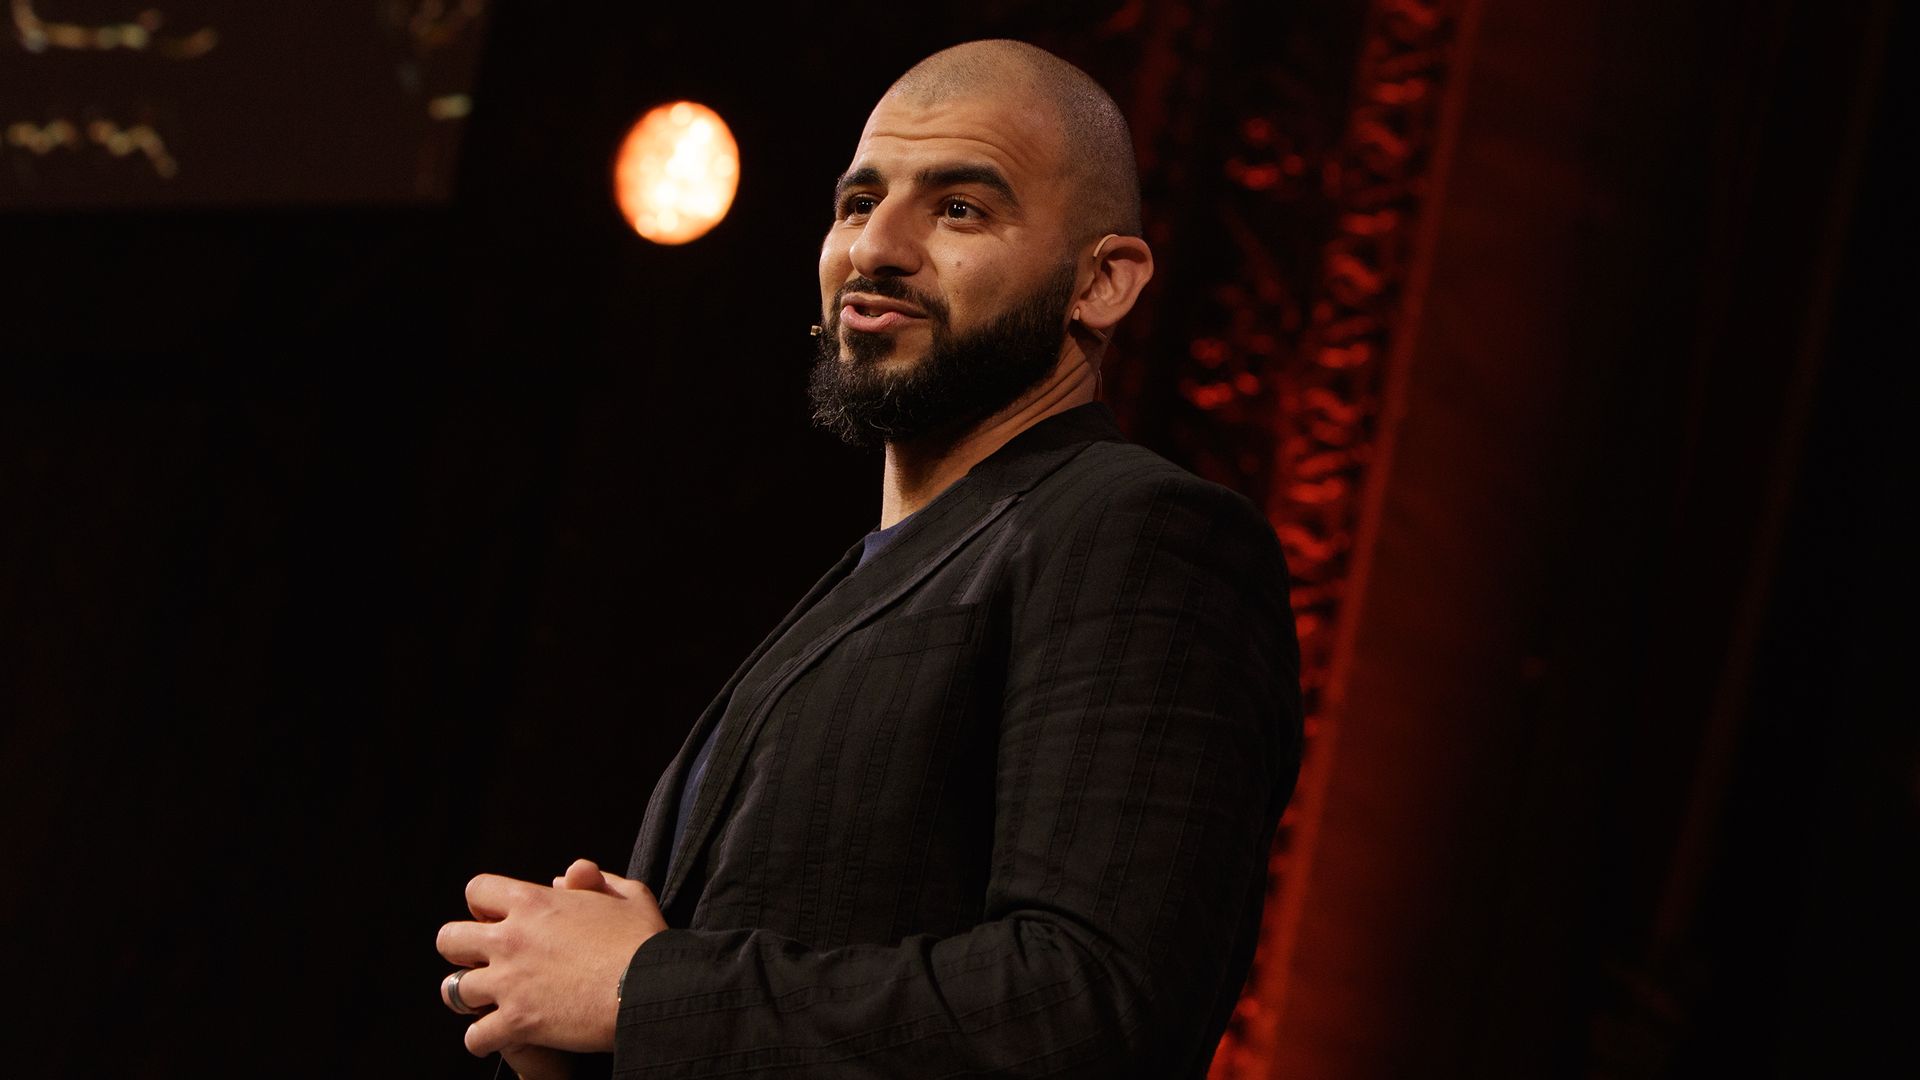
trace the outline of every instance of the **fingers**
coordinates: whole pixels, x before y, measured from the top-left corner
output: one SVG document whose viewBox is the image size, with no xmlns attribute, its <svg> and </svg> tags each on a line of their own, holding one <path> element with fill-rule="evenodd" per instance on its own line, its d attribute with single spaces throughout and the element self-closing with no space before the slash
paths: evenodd
<svg viewBox="0 0 1920 1080">
<path fill-rule="evenodd" d="M 581 857 L 569 865 L 563 877 L 565 888 L 580 890 L 605 891 L 606 877 L 593 861 Z"/>
<path fill-rule="evenodd" d="M 442 926 L 436 938 L 436 948 L 446 960 L 463 967 L 474 967 L 487 963 L 490 957 L 493 931 L 490 924 L 470 922 L 452 922 Z"/>
<path fill-rule="evenodd" d="M 488 967 L 462 968 L 446 976 L 440 981 L 440 994 L 443 1004 L 455 1012 L 462 1012 L 461 1006 L 468 1010 L 483 1010 L 497 1004 L 495 977 Z M 453 995 L 457 992 L 460 1000 L 456 1004 Z"/>
<path fill-rule="evenodd" d="M 509 1046 L 503 1048 L 501 1052 L 506 1063 L 521 1080 L 570 1080 L 572 1074 L 571 1058 L 563 1052 L 535 1045 L 519 1047 Z"/>
<path fill-rule="evenodd" d="M 497 1000 L 494 973 L 485 967 L 468 969 L 451 974 L 440 982 L 441 997 L 444 1005 L 458 1012 L 451 997 L 457 975 L 457 990 L 461 1003 L 468 1010 L 480 1011 L 482 1015 L 466 1029 L 463 1039 L 464 1045 L 474 1056 L 483 1057 L 498 1050 L 521 1049 L 522 1039 L 517 1038 L 513 1026 L 496 1006 Z"/>
<path fill-rule="evenodd" d="M 620 876 L 597 868 L 589 860 L 581 859 L 569 867 L 569 875 L 575 875 L 582 866 L 592 867 L 599 880 L 596 885 L 597 890 L 623 899 L 637 899 L 643 895 L 651 898 L 652 894 L 647 885 L 641 881 Z"/>
<path fill-rule="evenodd" d="M 496 1010 L 481 1017 L 467 1028 L 464 1038 L 464 1043 L 468 1051 L 476 1057 L 482 1057 L 509 1046 L 517 1045 L 520 1041 L 515 1037 L 502 1013 Z"/>
<path fill-rule="evenodd" d="M 554 888 L 600 892 L 624 899 L 635 899 L 644 894 L 651 897 L 651 892 L 644 883 L 602 870 L 592 861 L 581 857 L 569 865 L 565 874 L 554 879 Z"/>
<path fill-rule="evenodd" d="M 522 902 L 541 887 L 528 882 L 492 874 L 481 874 L 472 879 L 466 887 L 465 894 L 469 909 L 476 918 L 496 921 L 505 918 L 511 908 Z"/>
<path fill-rule="evenodd" d="M 436 942 L 439 953 L 464 969 L 441 982 L 443 1005 L 482 1011 L 466 1029 L 463 1042 L 478 1057 L 501 1050 L 558 1043 L 579 1049 L 612 1047 L 613 1017 L 608 998 L 619 972 L 619 960 L 666 926 L 647 884 L 601 871 L 591 860 L 574 861 L 551 888 L 497 875 L 478 875 L 467 885 L 467 901 L 477 920 L 443 924 Z"/>
</svg>

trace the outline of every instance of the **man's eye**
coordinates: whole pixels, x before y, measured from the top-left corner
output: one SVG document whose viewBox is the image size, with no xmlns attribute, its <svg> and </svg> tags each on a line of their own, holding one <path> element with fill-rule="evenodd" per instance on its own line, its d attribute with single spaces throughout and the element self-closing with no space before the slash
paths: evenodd
<svg viewBox="0 0 1920 1080">
<path fill-rule="evenodd" d="M 972 204 L 964 200 L 955 198 L 946 200 L 943 206 L 943 216 L 950 220 L 977 220 L 982 216 L 982 212 Z"/>
<path fill-rule="evenodd" d="M 871 212 L 878 200 L 868 195 L 851 195 L 844 201 L 842 209 L 843 216 L 863 215 Z"/>
</svg>

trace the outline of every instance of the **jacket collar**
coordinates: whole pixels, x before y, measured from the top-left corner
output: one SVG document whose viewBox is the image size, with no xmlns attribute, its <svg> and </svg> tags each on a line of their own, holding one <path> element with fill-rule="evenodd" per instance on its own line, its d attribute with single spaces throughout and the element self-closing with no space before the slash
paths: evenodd
<svg viewBox="0 0 1920 1080">
<path fill-rule="evenodd" d="M 1089 444 L 1102 441 L 1124 441 L 1110 408 L 1105 402 L 1093 401 L 1049 416 L 1023 430 L 973 468 L 956 486 L 969 481 L 1007 493 L 1019 493 L 1027 490 Z"/>
<path fill-rule="evenodd" d="M 1019 497 L 1094 442 L 1123 440 L 1108 405 L 1095 401 L 1046 417 L 1021 431 L 914 514 L 898 523 L 899 534 L 860 570 L 862 591 L 883 590 L 888 582 L 904 574 L 913 583 L 932 571 L 941 560 L 933 557 L 958 530 L 979 521 L 1001 502 Z"/>
</svg>

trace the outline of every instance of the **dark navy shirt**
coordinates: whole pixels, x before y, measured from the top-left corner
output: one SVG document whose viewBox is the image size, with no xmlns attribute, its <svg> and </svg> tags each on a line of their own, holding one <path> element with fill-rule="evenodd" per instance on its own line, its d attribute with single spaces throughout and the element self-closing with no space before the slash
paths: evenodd
<svg viewBox="0 0 1920 1080">
<path fill-rule="evenodd" d="M 715 738 L 720 726 L 717 721 L 710 730 L 689 769 L 678 803 L 675 820 L 672 853 L 670 860 L 677 855 L 683 832 L 711 753 L 715 744 Z M 893 526 L 869 532 L 863 539 L 863 550 L 854 569 L 856 571 L 894 541 L 905 519 Z"/>
<path fill-rule="evenodd" d="M 855 569 L 864 565 L 890 544 L 897 536 L 906 519 L 901 520 L 890 527 L 869 532 L 863 539 L 863 550 Z"/>
</svg>

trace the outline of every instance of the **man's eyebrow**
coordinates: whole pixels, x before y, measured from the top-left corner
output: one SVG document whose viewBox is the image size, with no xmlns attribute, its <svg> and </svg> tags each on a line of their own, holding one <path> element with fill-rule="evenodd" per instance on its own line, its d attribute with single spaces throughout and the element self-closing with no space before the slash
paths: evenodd
<svg viewBox="0 0 1920 1080">
<path fill-rule="evenodd" d="M 924 187 L 941 187 L 976 184 L 990 189 L 1016 208 L 1021 204 L 1011 185 L 1002 173 L 992 165 L 972 163 L 930 167 L 922 170 L 913 177 L 916 185 Z M 852 188 L 884 184 L 884 175 L 876 168 L 868 166 L 848 171 L 837 179 L 834 189 L 834 202 L 837 209 L 845 193 Z"/>
<path fill-rule="evenodd" d="M 852 187 L 878 185 L 883 178 L 878 169 L 869 166 L 851 170 L 843 174 L 835 181 L 834 192 L 834 204 L 837 211 L 845 192 Z"/>
<path fill-rule="evenodd" d="M 974 184 L 986 187 L 998 194 L 1014 207 L 1018 207 L 1020 202 L 1011 185 L 997 168 L 984 164 L 960 164 L 923 169 L 915 178 L 920 186 L 939 187 Z"/>
</svg>

